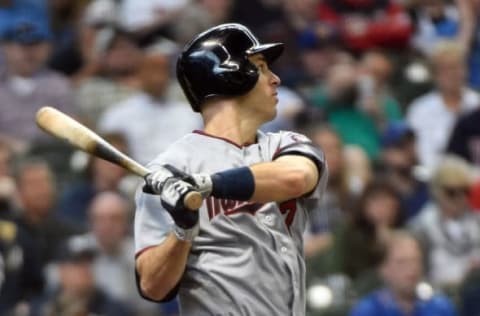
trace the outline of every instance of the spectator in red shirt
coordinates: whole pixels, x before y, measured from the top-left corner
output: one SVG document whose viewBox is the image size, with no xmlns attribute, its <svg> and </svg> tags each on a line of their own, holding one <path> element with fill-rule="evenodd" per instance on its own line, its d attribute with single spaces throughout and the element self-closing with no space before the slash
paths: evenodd
<svg viewBox="0 0 480 316">
<path fill-rule="evenodd" d="M 321 21 L 326 23 L 337 29 L 346 48 L 359 53 L 365 50 L 375 48 L 403 48 L 407 46 L 412 32 L 412 25 L 410 19 L 401 6 L 389 0 L 325 0 L 320 3 L 318 9 L 318 17 Z"/>
</svg>

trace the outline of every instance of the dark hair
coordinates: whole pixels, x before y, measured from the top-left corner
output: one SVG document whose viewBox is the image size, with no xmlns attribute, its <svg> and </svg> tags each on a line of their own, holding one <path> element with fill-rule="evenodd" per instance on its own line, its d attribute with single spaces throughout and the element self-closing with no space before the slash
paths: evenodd
<svg viewBox="0 0 480 316">
<path fill-rule="evenodd" d="M 402 226 L 404 222 L 404 216 L 401 203 L 401 197 L 399 193 L 395 187 L 388 181 L 384 179 L 377 179 L 369 183 L 366 187 L 359 198 L 357 203 L 358 207 L 353 215 L 353 224 L 358 228 L 364 232 L 374 238 L 375 228 L 372 223 L 368 220 L 366 213 L 366 205 L 368 200 L 372 197 L 378 194 L 386 194 L 396 200 L 398 204 L 397 211 L 393 225 L 393 227 L 397 228 Z"/>
<path fill-rule="evenodd" d="M 23 156 L 18 159 L 14 162 L 13 169 L 13 176 L 18 186 L 19 182 L 24 173 L 25 170 L 33 166 L 43 166 L 48 169 L 53 182 L 55 182 L 55 176 L 50 165 L 46 160 L 41 157 L 35 156 Z"/>
</svg>

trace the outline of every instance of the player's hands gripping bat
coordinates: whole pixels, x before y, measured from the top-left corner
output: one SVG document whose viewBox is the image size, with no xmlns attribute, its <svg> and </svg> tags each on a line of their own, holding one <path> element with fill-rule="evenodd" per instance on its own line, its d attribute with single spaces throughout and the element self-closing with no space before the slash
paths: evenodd
<svg viewBox="0 0 480 316">
<path fill-rule="evenodd" d="M 76 148 L 118 165 L 137 175 L 146 179 L 148 186 L 148 176 L 151 171 L 122 153 L 94 132 L 67 115 L 51 107 L 43 107 L 37 111 L 36 118 L 37 125 L 46 132 L 56 137 L 65 141 Z M 178 191 L 181 193 L 179 200 L 183 206 L 190 210 L 196 210 L 202 205 L 202 195 L 194 190 L 192 185 L 190 189 Z M 152 193 L 162 193 L 152 187 Z"/>
<path fill-rule="evenodd" d="M 189 192 L 197 189 L 194 179 L 189 175 L 176 168 L 171 165 L 166 164 L 147 175 L 145 179 L 146 183 L 143 188 L 143 192 L 160 192 L 162 206 L 170 213 L 177 226 L 184 229 L 189 229 L 195 226 L 198 221 L 198 213 L 189 211 L 182 203 L 182 197 Z"/>
</svg>

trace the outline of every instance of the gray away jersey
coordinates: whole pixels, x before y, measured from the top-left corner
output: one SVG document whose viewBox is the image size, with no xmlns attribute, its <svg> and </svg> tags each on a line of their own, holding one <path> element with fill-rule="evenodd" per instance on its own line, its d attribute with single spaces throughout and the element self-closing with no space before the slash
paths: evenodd
<svg viewBox="0 0 480 316">
<path fill-rule="evenodd" d="M 316 188 L 309 196 L 281 203 L 256 203 L 217 199 L 210 197 L 205 200 L 199 211 L 200 233 L 193 241 L 185 272 L 180 282 L 179 292 L 180 306 L 183 315 L 305 315 L 305 268 L 303 252 L 303 235 L 309 210 L 317 203 L 326 185 L 327 175 L 323 154 L 314 150 L 306 154 L 321 164 L 322 176 Z M 213 173 L 233 168 L 271 161 L 284 148 L 302 153 L 309 147 L 304 145 L 308 140 L 305 136 L 290 132 L 271 133 L 265 134 L 258 132 L 256 144 L 240 147 L 224 139 L 206 135 L 200 131 L 184 136 L 148 165 L 152 169 L 165 164 L 171 164 L 188 173 Z M 160 244 L 170 232 L 174 221 L 162 207 L 158 196 L 146 194 L 139 190 L 136 197 L 135 234 L 135 245 L 137 255 L 150 247 Z"/>
</svg>

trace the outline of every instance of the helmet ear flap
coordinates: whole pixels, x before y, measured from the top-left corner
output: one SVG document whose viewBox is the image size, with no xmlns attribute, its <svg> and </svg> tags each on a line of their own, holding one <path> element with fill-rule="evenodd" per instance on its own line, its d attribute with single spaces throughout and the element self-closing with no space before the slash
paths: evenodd
<svg viewBox="0 0 480 316">
<path fill-rule="evenodd" d="M 215 77 L 217 77 L 219 83 L 223 83 L 223 88 L 226 91 L 230 91 L 229 95 L 239 95 L 243 94 L 247 92 L 254 87 L 258 78 L 258 71 L 256 66 L 254 65 L 245 57 L 245 59 L 238 62 L 234 62 L 230 61 L 223 63 L 218 66 L 215 71 Z"/>
<path fill-rule="evenodd" d="M 212 97 L 219 96 L 235 96 L 244 94 L 254 87 L 258 79 L 258 68 L 250 62 L 247 56 L 240 58 L 227 58 L 221 61 L 216 54 L 209 50 L 198 50 L 194 53 L 190 54 L 188 59 L 180 57 L 177 63 L 177 77 L 181 86 L 184 91 L 186 96 L 194 111 L 199 112 L 201 104 L 206 100 Z"/>
</svg>

